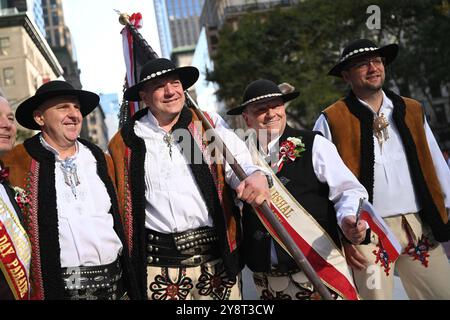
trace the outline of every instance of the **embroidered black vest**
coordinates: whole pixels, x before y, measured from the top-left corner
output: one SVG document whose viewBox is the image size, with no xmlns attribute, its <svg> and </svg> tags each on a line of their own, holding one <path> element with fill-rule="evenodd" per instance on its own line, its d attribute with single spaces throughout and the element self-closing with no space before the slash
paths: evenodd
<svg viewBox="0 0 450 320">
<path fill-rule="evenodd" d="M 43 287 L 44 293 L 43 299 L 56 300 L 60 300 L 64 298 L 64 283 L 61 276 L 61 272 L 59 234 L 55 182 L 55 156 L 41 145 L 39 134 L 31 138 L 24 141 L 24 145 L 28 155 L 40 163 L 39 176 L 39 184 L 38 195 L 32 195 L 37 198 L 39 216 L 38 226 L 28 226 L 28 228 L 37 227 L 39 235 L 40 267 L 42 274 L 38 278 L 43 282 L 36 284 Z M 123 270 L 123 276 L 125 289 L 133 300 L 136 296 L 135 290 L 136 286 L 134 272 L 129 260 L 124 241 L 124 234 L 119 214 L 115 189 L 111 179 L 108 173 L 106 160 L 103 151 L 95 145 L 85 140 L 79 139 L 77 140 L 84 145 L 91 151 L 97 162 L 97 173 L 105 185 L 112 205 L 109 213 L 113 216 L 114 223 L 113 227 L 120 239 L 123 245 L 123 253 L 121 257 L 121 262 Z"/>
<path fill-rule="evenodd" d="M 141 294 L 146 293 L 147 275 L 146 243 L 145 232 L 145 184 L 144 180 L 145 174 L 145 160 L 146 148 L 144 140 L 137 136 L 134 131 L 135 122 L 145 116 L 148 112 L 148 107 L 137 112 L 129 123 L 121 129 L 121 135 L 126 146 L 131 150 L 130 177 L 133 218 L 133 224 L 134 234 L 132 239 L 133 243 L 133 249 L 131 253 L 131 258 L 137 270 Z M 217 229 L 219 240 L 222 258 L 229 277 L 234 277 L 242 270 L 244 263 L 240 254 L 240 245 L 231 253 L 226 238 L 226 225 L 220 202 L 214 180 L 208 166 L 202 156 L 202 164 L 194 164 L 194 161 L 188 161 L 191 170 L 205 202 L 208 210 L 212 217 L 214 225 Z M 172 129 L 172 131 L 181 128 L 186 129 L 192 120 L 192 112 L 186 107 L 182 109 L 179 119 Z M 190 141 L 191 150 L 198 147 L 193 138 Z M 232 209 L 235 217 L 239 216 L 238 208 L 235 205 Z M 201 154 L 200 150 L 190 152 L 190 155 Z M 241 242 L 240 237 L 241 231 L 239 227 L 238 232 L 238 242 Z"/>
<path fill-rule="evenodd" d="M 279 141 L 280 145 L 290 137 L 302 137 L 306 149 L 302 154 L 302 156 L 291 163 L 285 163 L 281 171 L 277 173 L 277 177 L 284 183 L 286 188 L 292 195 L 314 218 L 330 236 L 338 247 L 340 247 L 335 209 L 332 202 L 328 200 L 329 189 L 328 185 L 319 181 L 316 176 L 312 164 L 312 148 L 316 132 L 297 130 L 287 126 Z M 272 238 L 255 214 L 247 205 L 243 217 L 244 239 L 244 250 L 246 259 L 246 263 L 253 272 L 269 272 L 271 269 L 271 240 Z M 294 260 L 274 241 L 278 262 L 277 270 L 281 272 L 288 272 L 299 268 Z"/>
</svg>

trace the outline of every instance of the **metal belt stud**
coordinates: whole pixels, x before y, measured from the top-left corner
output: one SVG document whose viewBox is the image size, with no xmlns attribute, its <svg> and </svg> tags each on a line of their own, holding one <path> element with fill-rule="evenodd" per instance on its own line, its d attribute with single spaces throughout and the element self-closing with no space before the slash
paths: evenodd
<svg viewBox="0 0 450 320">
<path fill-rule="evenodd" d="M 156 236 L 152 234 L 148 234 L 148 239 L 149 241 L 153 241 L 153 240 L 157 241 L 159 240 L 159 236 Z"/>
<path fill-rule="evenodd" d="M 152 252 L 158 252 L 159 250 L 159 248 L 152 245 L 148 245 L 147 247 L 147 251 L 151 253 Z"/>
</svg>

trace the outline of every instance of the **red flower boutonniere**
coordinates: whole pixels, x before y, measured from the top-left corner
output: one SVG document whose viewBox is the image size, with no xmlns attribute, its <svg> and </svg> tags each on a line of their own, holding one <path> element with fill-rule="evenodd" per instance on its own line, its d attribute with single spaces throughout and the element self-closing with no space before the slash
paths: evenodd
<svg viewBox="0 0 450 320">
<path fill-rule="evenodd" d="M 277 163 L 278 168 L 278 172 L 280 172 L 285 162 L 294 162 L 297 158 L 301 157 L 302 153 L 306 150 L 305 145 L 302 140 L 302 137 L 294 138 L 296 137 L 290 137 L 285 141 L 281 144 L 280 149 L 279 156 L 279 160 Z"/>
<path fill-rule="evenodd" d="M 15 199 L 19 207 L 22 211 L 23 212 L 25 212 L 27 208 L 29 208 L 31 205 L 31 200 L 27 192 L 23 189 L 19 187 L 15 186 L 13 188 L 15 192 Z"/>
</svg>

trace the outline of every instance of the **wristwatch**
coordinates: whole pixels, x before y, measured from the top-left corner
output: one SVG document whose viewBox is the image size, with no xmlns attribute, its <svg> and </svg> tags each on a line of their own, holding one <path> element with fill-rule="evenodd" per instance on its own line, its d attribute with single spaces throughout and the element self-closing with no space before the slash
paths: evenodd
<svg viewBox="0 0 450 320">
<path fill-rule="evenodd" d="M 264 174 L 266 177 L 268 184 L 269 189 L 273 187 L 274 183 L 273 184 L 273 179 L 270 174 Z"/>
</svg>

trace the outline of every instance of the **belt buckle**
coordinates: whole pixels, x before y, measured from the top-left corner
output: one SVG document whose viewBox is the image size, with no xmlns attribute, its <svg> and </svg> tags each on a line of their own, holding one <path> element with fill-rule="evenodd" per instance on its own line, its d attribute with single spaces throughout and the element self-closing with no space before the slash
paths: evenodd
<svg viewBox="0 0 450 320">
<path fill-rule="evenodd" d="M 179 263 L 182 265 L 191 266 L 198 266 L 210 260 L 213 256 L 211 255 L 195 255 L 191 257 L 183 260 Z"/>
<path fill-rule="evenodd" d="M 196 245 L 187 249 L 186 249 L 179 251 L 183 254 L 196 255 L 200 255 L 205 252 L 212 248 L 213 247 L 209 244 L 205 244 L 207 245 Z"/>
</svg>

